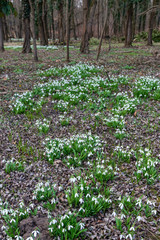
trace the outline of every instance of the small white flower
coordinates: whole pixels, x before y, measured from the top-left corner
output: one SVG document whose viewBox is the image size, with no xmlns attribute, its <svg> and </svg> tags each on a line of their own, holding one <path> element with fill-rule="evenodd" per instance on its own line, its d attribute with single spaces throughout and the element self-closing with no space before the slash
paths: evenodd
<svg viewBox="0 0 160 240">
<path fill-rule="evenodd" d="M 112 213 L 113 218 L 114 217 L 117 215 L 115 211 Z"/>
<path fill-rule="evenodd" d="M 123 203 L 120 203 L 119 206 L 121 210 L 122 210 L 124 206 Z"/>
<path fill-rule="evenodd" d="M 68 227 L 69 232 L 70 230 L 70 229 L 74 228 L 72 227 L 74 226 L 70 225 Z"/>
<path fill-rule="evenodd" d="M 121 220 L 122 220 L 127 217 L 123 214 L 121 216 Z"/>
<path fill-rule="evenodd" d="M 135 229 L 136 228 L 132 227 L 131 226 L 130 231 L 135 231 Z"/>
<path fill-rule="evenodd" d="M 85 227 L 84 223 L 80 223 L 80 230 L 84 229 L 84 225 Z"/>
<path fill-rule="evenodd" d="M 10 223 L 14 222 L 15 223 L 16 222 L 15 219 L 11 219 L 10 222 Z"/>
<path fill-rule="evenodd" d="M 157 211 L 156 210 L 152 210 L 151 213 L 155 215 L 157 214 Z"/>
<path fill-rule="evenodd" d="M 40 232 L 38 230 L 34 230 L 32 233 L 34 237 L 38 237 L 37 236 Z"/>
<path fill-rule="evenodd" d="M 131 234 L 128 234 L 126 237 L 126 239 L 130 238 L 130 240 L 132 240 L 133 239 Z"/>
<path fill-rule="evenodd" d="M 76 199 L 79 195 L 77 192 L 75 195 L 75 197 Z"/>
<path fill-rule="evenodd" d="M 139 216 L 137 216 L 138 223 L 139 221 L 143 221 L 143 217 Z"/>
<path fill-rule="evenodd" d="M 85 202 L 84 201 L 81 197 L 79 200 L 79 201 L 81 204 Z"/>
</svg>

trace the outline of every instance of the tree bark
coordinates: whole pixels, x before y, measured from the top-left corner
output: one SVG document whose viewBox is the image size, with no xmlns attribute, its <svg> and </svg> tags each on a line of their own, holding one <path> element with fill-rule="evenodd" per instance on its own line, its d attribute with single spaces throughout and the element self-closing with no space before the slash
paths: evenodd
<svg viewBox="0 0 160 240">
<path fill-rule="evenodd" d="M 132 45 L 133 35 L 132 37 L 133 31 L 132 27 L 133 13 L 133 3 L 130 3 L 128 7 L 127 14 L 127 20 L 125 32 L 125 47 L 131 47 Z"/>
<path fill-rule="evenodd" d="M 23 0 L 23 16 L 24 32 L 24 41 L 23 46 L 22 53 L 30 53 L 32 52 L 31 47 L 30 40 L 31 36 L 30 27 L 30 5 L 28 0 Z"/>
<path fill-rule="evenodd" d="M 31 0 L 29 0 L 30 5 L 31 9 L 31 23 L 32 29 L 33 41 L 33 45 L 34 59 L 37 63 L 38 60 L 37 47 L 36 43 L 36 39 L 35 24 L 35 9 L 34 2 Z"/>
<path fill-rule="evenodd" d="M 63 1 L 61 1 L 58 6 L 58 24 L 59 28 L 58 31 L 59 39 L 59 43 L 63 43 L 63 45 L 65 41 L 64 40 L 64 35 L 63 20 Z"/>
<path fill-rule="evenodd" d="M 69 62 L 69 37 L 70 33 L 69 35 L 70 28 L 69 21 L 69 0 L 66 0 L 66 36 L 67 50 L 66 61 Z"/>
<path fill-rule="evenodd" d="M 83 0 L 83 33 L 81 42 L 81 46 L 80 49 L 81 53 L 87 53 L 88 55 L 89 51 L 89 36 L 87 27 L 88 23 L 89 11 L 89 1 L 87 0 Z"/>
<path fill-rule="evenodd" d="M 48 46 L 48 37 L 46 28 L 45 23 L 46 19 L 45 21 L 45 12 L 44 8 L 45 6 L 43 2 L 42 1 L 38 1 L 38 25 L 39 29 L 40 45 L 46 46 L 47 44 Z"/>
<path fill-rule="evenodd" d="M 153 11 L 149 13 L 149 17 L 148 28 L 148 35 L 147 44 L 148 46 L 152 46 L 153 44 L 152 39 L 153 25 L 153 23 L 155 14 Z M 153 7 L 154 3 L 154 2 L 155 1 L 151 0 L 151 7 Z"/>
<path fill-rule="evenodd" d="M 90 20 L 88 25 L 89 39 L 93 37 L 93 23 L 96 10 L 97 2 L 97 0 L 95 0 L 93 3 L 92 10 L 91 8 Z"/>
<path fill-rule="evenodd" d="M 106 1 L 106 5 L 105 20 L 104 25 L 102 31 L 99 45 L 97 55 L 97 61 L 98 61 L 101 49 L 101 48 L 103 37 L 105 30 L 107 22 L 108 16 L 108 0 Z M 109 49 L 110 47 L 110 42 L 109 44 Z"/>
<path fill-rule="evenodd" d="M 4 43 L 3 30 L 3 26 L 2 19 L 0 16 L 0 52 L 3 52 L 4 50 Z"/>
</svg>

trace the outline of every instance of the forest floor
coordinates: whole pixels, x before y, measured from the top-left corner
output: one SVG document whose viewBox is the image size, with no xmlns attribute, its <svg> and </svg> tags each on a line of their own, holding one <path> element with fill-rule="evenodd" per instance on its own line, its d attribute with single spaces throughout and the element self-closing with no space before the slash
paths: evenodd
<svg viewBox="0 0 160 240">
<path fill-rule="evenodd" d="M 22 54 L 18 43 L 12 43 L 0 57 L 0 174 L 0 239 L 47 239 L 105 239 L 116 240 L 123 239 L 148 240 L 160 239 L 160 107 L 160 59 L 156 59 L 152 53 L 160 48 L 158 44 L 152 48 L 146 47 L 144 43 L 137 44 L 132 48 L 123 48 L 121 44 L 113 44 L 111 51 L 107 53 L 107 47 L 103 45 L 100 60 L 96 62 L 96 46 L 91 46 L 90 55 L 81 54 L 78 47 L 74 46 L 70 48 L 70 56 L 71 60 L 68 65 L 65 60 L 66 50 L 62 47 L 55 49 L 38 49 L 39 63 L 34 63 L 32 54 Z"/>
</svg>

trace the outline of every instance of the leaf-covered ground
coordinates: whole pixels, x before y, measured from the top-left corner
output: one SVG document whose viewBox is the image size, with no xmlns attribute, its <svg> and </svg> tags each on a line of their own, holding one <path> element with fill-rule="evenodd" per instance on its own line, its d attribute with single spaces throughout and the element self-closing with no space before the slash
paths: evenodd
<svg viewBox="0 0 160 240">
<path fill-rule="evenodd" d="M 159 151 L 160 139 L 160 85 L 159 74 L 160 61 L 153 56 L 152 52 L 159 47 L 158 45 L 151 50 L 141 44 L 137 44 L 134 48 L 126 49 L 119 44 L 114 44 L 112 50 L 107 54 L 107 48 L 103 45 L 102 56 L 97 64 L 96 60 L 96 47 L 92 45 L 90 55 L 81 55 L 77 46 L 71 47 L 71 62 L 67 65 L 65 61 L 65 50 L 62 46 L 57 49 L 39 49 L 39 56 L 40 60 L 37 64 L 32 61 L 32 54 L 22 55 L 19 48 L 10 45 L 0 59 L 0 94 L 1 100 L 0 113 L 0 137 L 1 141 L 0 150 L 1 157 L 0 170 L 0 239 L 116 239 L 160 239 L 160 155 Z"/>
</svg>

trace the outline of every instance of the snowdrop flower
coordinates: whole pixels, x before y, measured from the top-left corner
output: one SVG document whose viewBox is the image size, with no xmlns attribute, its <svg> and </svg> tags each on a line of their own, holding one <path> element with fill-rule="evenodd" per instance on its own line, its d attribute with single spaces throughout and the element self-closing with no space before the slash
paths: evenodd
<svg viewBox="0 0 160 240">
<path fill-rule="evenodd" d="M 115 216 L 117 215 L 115 211 L 112 213 L 112 216 L 116 217 Z"/>
<path fill-rule="evenodd" d="M 121 216 L 121 220 L 123 220 L 123 218 L 127 218 L 126 217 L 123 213 Z"/>
<path fill-rule="evenodd" d="M 137 216 L 138 223 L 139 221 L 143 221 L 144 220 L 143 217 L 139 216 Z"/>
<path fill-rule="evenodd" d="M 72 227 L 74 226 L 70 225 L 68 227 L 69 232 L 70 230 L 70 229 L 74 228 Z"/>
<path fill-rule="evenodd" d="M 89 193 L 88 195 L 87 193 L 86 198 L 91 197 Z"/>
<path fill-rule="evenodd" d="M 79 200 L 79 201 L 81 204 L 85 202 L 84 201 L 81 197 Z"/>
<path fill-rule="evenodd" d="M 16 222 L 15 219 L 11 219 L 10 223 L 14 222 L 15 223 Z"/>
<path fill-rule="evenodd" d="M 124 206 L 123 203 L 120 203 L 119 206 L 121 210 L 122 210 Z"/>
<path fill-rule="evenodd" d="M 53 219 L 50 223 L 50 224 L 54 224 L 57 223 L 57 220 Z"/>
<path fill-rule="evenodd" d="M 25 240 L 34 240 L 33 237 L 29 237 Z"/>
<path fill-rule="evenodd" d="M 135 229 L 136 228 L 132 227 L 131 226 L 130 231 L 135 231 Z"/>
<path fill-rule="evenodd" d="M 120 240 L 124 238 L 124 237 L 121 233 L 120 238 Z"/>
<path fill-rule="evenodd" d="M 79 194 L 77 192 L 75 195 L 75 198 L 79 196 Z"/>
<path fill-rule="evenodd" d="M 126 237 L 127 240 L 129 238 L 131 240 L 133 239 L 131 234 L 128 234 Z"/>
<path fill-rule="evenodd" d="M 72 183 L 75 183 L 77 179 L 75 177 L 72 177 L 72 179 L 71 177 L 69 181 Z"/>
<path fill-rule="evenodd" d="M 150 211 L 152 212 L 152 214 L 156 215 L 157 211 L 155 210 Z"/>
<path fill-rule="evenodd" d="M 16 240 L 22 240 L 24 239 L 20 236 L 17 235 L 15 236 Z"/>
<path fill-rule="evenodd" d="M 85 227 L 84 223 L 80 223 L 80 230 L 84 229 L 84 225 Z"/>
<path fill-rule="evenodd" d="M 34 230 L 32 233 L 34 237 L 38 237 L 37 236 L 40 232 L 38 230 Z"/>
</svg>

